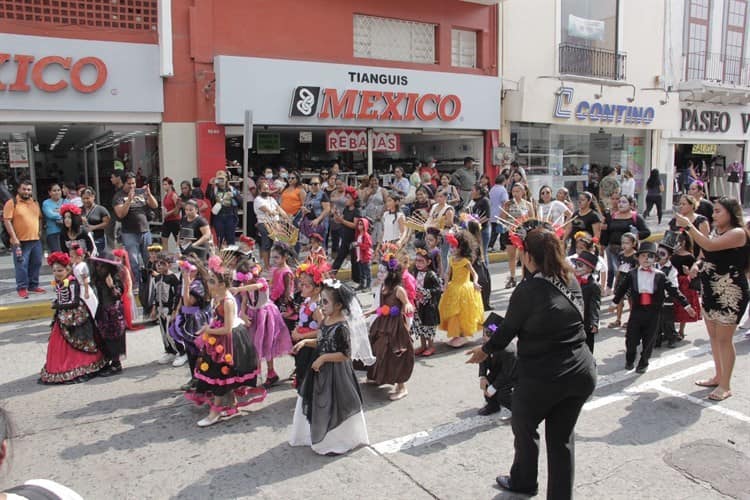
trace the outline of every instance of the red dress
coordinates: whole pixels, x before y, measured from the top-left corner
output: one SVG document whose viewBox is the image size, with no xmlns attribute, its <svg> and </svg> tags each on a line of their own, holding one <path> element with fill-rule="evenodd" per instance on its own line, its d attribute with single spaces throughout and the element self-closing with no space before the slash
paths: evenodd
<svg viewBox="0 0 750 500">
<path fill-rule="evenodd" d="M 696 316 L 690 316 L 684 308 L 676 301 L 674 305 L 674 321 L 680 323 L 686 323 L 701 321 L 701 308 L 699 295 L 699 291 L 690 288 L 690 277 L 683 273 L 682 266 L 686 266 L 689 270 L 696 260 L 692 254 L 684 255 L 678 255 L 674 254 L 671 259 L 672 264 L 678 272 L 678 283 L 680 292 L 684 295 L 695 312 Z"/>
</svg>

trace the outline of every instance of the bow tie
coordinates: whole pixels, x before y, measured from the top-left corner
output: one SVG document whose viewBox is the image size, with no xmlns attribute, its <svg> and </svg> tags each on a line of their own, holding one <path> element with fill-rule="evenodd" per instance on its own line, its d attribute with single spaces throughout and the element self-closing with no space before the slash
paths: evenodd
<svg viewBox="0 0 750 500">
<path fill-rule="evenodd" d="M 654 272 L 653 268 L 640 268 L 641 271 L 648 273 L 652 273 Z"/>
<path fill-rule="evenodd" d="M 588 277 L 576 276 L 579 285 L 584 285 L 588 283 L 589 282 L 589 278 Z"/>
</svg>

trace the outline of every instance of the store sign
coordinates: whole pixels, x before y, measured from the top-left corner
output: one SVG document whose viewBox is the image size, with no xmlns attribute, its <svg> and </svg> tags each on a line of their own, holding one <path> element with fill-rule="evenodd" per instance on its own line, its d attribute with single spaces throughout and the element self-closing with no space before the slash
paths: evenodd
<svg viewBox="0 0 750 500">
<path fill-rule="evenodd" d="M 9 162 L 10 168 L 29 168 L 29 157 L 27 143 L 25 142 L 8 142 Z"/>
<path fill-rule="evenodd" d="M 216 56 L 214 63 L 217 81 L 216 105 L 217 123 L 238 123 L 240 109 L 253 109 L 255 123 L 275 125 L 342 127 L 382 127 L 389 124 L 404 128 L 429 128 L 495 130 L 500 127 L 500 78 L 491 76 L 313 62 L 227 56 Z"/>
<path fill-rule="evenodd" d="M 703 155 L 716 155 L 718 148 L 717 144 L 692 144 L 692 154 Z"/>
<path fill-rule="evenodd" d="M 256 150 L 257 154 L 279 154 L 281 146 L 280 133 L 258 133 L 256 139 Z"/>
<path fill-rule="evenodd" d="M 312 138 L 313 136 L 312 131 L 300 131 L 299 134 L 299 143 L 312 143 Z"/>
<path fill-rule="evenodd" d="M 640 107 L 627 104 L 591 102 L 586 100 L 582 100 L 574 104 L 574 89 L 570 87 L 561 87 L 556 94 L 555 105 L 553 113 L 554 118 L 569 119 L 574 116 L 579 121 L 595 122 L 597 124 L 605 124 L 609 123 L 631 125 L 648 125 L 655 119 L 655 109 L 651 107 Z"/>
<path fill-rule="evenodd" d="M 726 111 L 721 111 L 709 110 L 699 111 L 695 109 L 682 108 L 681 111 L 681 131 L 707 132 L 714 133 L 718 132 L 723 133 L 729 131 L 732 122 L 730 114 Z M 743 132 L 746 133 L 750 122 L 750 114 L 742 112 Z"/>
<path fill-rule="evenodd" d="M 163 90 L 159 67 L 159 47 L 155 44 L 138 44 L 4 34 L 0 34 L 0 110 L 122 112 L 163 112 Z"/>
<path fill-rule="evenodd" d="M 349 151 L 367 151 L 367 130 L 328 130 L 326 133 L 326 149 L 328 152 Z M 376 152 L 400 152 L 400 136 L 394 133 L 378 132 L 372 132 L 372 149 Z"/>
</svg>

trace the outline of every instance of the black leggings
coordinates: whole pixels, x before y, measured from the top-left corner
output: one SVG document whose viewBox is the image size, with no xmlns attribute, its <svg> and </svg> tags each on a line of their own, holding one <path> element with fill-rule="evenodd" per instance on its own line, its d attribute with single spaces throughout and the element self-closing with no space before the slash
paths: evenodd
<svg viewBox="0 0 750 500">
<path fill-rule="evenodd" d="M 646 208 L 643 215 L 645 218 L 649 216 L 652 208 L 655 204 L 656 207 L 658 223 L 661 224 L 662 218 L 662 194 L 656 194 L 654 195 L 646 195 Z"/>
</svg>

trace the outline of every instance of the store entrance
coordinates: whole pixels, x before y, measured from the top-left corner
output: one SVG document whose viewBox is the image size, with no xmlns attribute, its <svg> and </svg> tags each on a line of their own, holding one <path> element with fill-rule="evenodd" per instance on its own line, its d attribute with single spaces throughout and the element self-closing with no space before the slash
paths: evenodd
<svg viewBox="0 0 750 500">
<path fill-rule="evenodd" d="M 148 181 L 157 193 L 159 188 L 158 129 L 156 125 L 130 125 L 51 123 L 38 124 L 0 124 L 0 174 L 5 175 L 12 192 L 21 179 L 31 179 L 35 190 L 35 198 L 41 202 L 46 198 L 49 186 L 53 183 L 72 182 L 77 186 L 86 185 L 94 187 L 98 202 L 110 208 L 113 192 L 109 175 L 116 168 L 131 169 L 140 175 L 142 185 Z"/>
<path fill-rule="evenodd" d="M 713 200 L 723 196 L 732 196 L 744 201 L 744 195 L 742 187 L 744 180 L 744 168 L 736 168 L 735 163 L 741 165 L 744 157 L 744 144 L 693 143 L 695 144 L 676 144 L 674 148 L 674 163 L 676 167 L 675 184 L 675 203 L 677 203 L 679 195 L 686 192 L 692 180 L 699 180 L 704 183 L 706 192 L 709 198 Z M 740 173 L 733 174 L 734 170 Z"/>
</svg>

